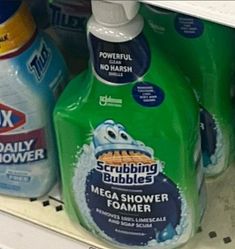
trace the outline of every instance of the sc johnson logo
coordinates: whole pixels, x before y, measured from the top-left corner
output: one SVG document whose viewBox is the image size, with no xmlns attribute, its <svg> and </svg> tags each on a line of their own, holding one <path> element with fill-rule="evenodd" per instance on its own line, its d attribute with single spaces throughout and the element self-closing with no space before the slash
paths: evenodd
<svg viewBox="0 0 235 249">
<path fill-rule="evenodd" d="M 13 109 L 13 108 L 0 103 L 0 134 L 3 133 L 13 130 L 25 124 L 26 122 L 26 118 L 25 114 L 17 110 Z"/>
<path fill-rule="evenodd" d="M 106 95 L 107 96 L 100 96 L 99 101 L 99 105 L 102 106 L 107 106 L 118 107 L 122 107 L 123 101 L 122 99 L 116 99 Z"/>
</svg>

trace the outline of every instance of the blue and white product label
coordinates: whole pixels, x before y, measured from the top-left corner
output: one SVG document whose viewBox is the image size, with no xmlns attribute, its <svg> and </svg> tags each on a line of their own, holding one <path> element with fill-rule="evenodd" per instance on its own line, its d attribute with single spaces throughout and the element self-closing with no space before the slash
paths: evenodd
<svg viewBox="0 0 235 249">
<path fill-rule="evenodd" d="M 83 149 L 79 152 L 80 156 L 75 169 L 75 174 L 73 180 L 73 186 L 76 202 L 80 210 L 90 229 L 104 238 L 114 242 L 132 246 L 154 246 L 166 244 L 175 244 L 185 232 L 188 228 L 187 223 L 188 216 L 186 212 L 186 203 L 178 186 L 167 177 L 163 172 L 161 161 L 155 159 L 153 150 L 145 145 L 140 141 L 133 139 L 127 132 L 124 126 L 111 120 L 106 120 L 93 131 L 92 141 L 90 145 L 84 145 Z"/>
<path fill-rule="evenodd" d="M 219 137 L 219 131 L 214 118 L 213 117 L 205 108 L 201 107 L 200 112 L 200 119 L 201 125 L 200 123 L 201 137 L 201 143 L 203 160 L 203 164 L 205 168 L 209 168 L 214 165 L 215 166 L 218 164 L 220 159 L 221 153 L 219 153 L 220 149 L 220 142 L 222 141 L 217 141 Z"/>
<path fill-rule="evenodd" d="M 203 21 L 197 18 L 189 16 L 182 14 L 178 14 L 175 19 L 175 28 L 177 32 L 181 35 L 186 38 L 197 38 L 201 36 L 203 34 L 204 30 L 204 25 Z"/>
<path fill-rule="evenodd" d="M 86 28 L 87 22 L 91 14 L 91 5 L 90 1 L 86 0 L 52 0 L 49 5 L 49 9 L 50 23 L 54 30 L 57 36 L 59 42 L 67 52 L 74 56 L 88 56 L 88 52 L 86 34 Z"/>
<path fill-rule="evenodd" d="M 92 51 L 91 55 L 93 67 L 95 72 L 101 80 L 107 83 L 119 84 L 123 84 L 133 82 L 137 80 L 145 74 L 149 68 L 151 59 L 151 55 L 149 47 L 146 39 L 143 34 L 141 34 L 132 40 L 130 41 L 119 43 L 109 42 L 98 38 L 92 34 L 89 34 L 89 38 L 90 44 Z"/>
<path fill-rule="evenodd" d="M 0 193 L 10 195 L 21 197 L 37 197 L 46 193 L 52 186 L 55 182 L 57 173 L 57 156 L 55 148 L 55 143 L 51 120 L 53 108 L 59 92 L 68 80 L 68 72 L 62 57 L 54 46 L 50 38 L 39 33 L 29 48 L 20 54 L 15 54 L 13 58 L 5 59 L 0 61 L 0 128 Z"/>
<path fill-rule="evenodd" d="M 0 165 L 22 164 L 29 163 L 46 159 L 47 150 L 46 147 L 44 129 L 40 129 L 29 132 L 20 133 L 14 134 L 10 134 L 4 135 L 8 132 L 13 131 L 18 128 L 24 126 L 28 120 L 24 113 L 14 109 L 1 103 L 0 104 L 0 157 Z"/>
<path fill-rule="evenodd" d="M 153 84 L 146 82 L 137 82 L 133 88 L 132 91 L 133 98 L 137 101 L 136 102 L 145 107 L 156 107 L 160 105 L 164 101 L 165 95 L 162 89 L 159 87 Z"/>
</svg>

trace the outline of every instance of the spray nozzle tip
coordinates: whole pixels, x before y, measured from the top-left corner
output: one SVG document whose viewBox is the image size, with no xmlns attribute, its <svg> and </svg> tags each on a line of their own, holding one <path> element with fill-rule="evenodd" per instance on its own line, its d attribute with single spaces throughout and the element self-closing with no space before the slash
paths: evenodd
<svg viewBox="0 0 235 249">
<path fill-rule="evenodd" d="M 121 25 L 127 23 L 133 19 L 134 19 L 138 12 L 139 8 L 139 3 L 135 0 L 92 0 L 92 6 L 93 14 L 97 22 L 111 26 L 113 25 L 116 26 Z"/>
</svg>

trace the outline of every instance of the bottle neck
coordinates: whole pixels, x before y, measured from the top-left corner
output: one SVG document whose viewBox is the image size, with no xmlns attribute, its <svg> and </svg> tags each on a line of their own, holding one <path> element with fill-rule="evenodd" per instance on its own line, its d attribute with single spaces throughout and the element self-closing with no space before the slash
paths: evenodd
<svg viewBox="0 0 235 249">
<path fill-rule="evenodd" d="M 91 58 L 91 64 L 94 74 L 99 81 L 111 85 L 120 85 L 132 83 L 140 79 L 148 71 L 151 60 L 151 55 L 150 48 L 143 32 L 144 23 L 142 17 L 138 15 L 130 23 L 116 27 L 109 27 L 103 26 L 91 18 L 88 27 L 88 39 Z"/>
<path fill-rule="evenodd" d="M 90 19 L 88 23 L 88 34 L 90 33 L 102 40 L 110 42 L 116 42 L 116 43 L 129 41 L 133 39 L 139 35 L 142 31 L 144 26 L 144 22 L 142 16 L 138 15 L 133 19 L 133 20 L 128 23 L 127 24 L 116 27 L 105 26 L 97 22 L 93 16 Z"/>
<path fill-rule="evenodd" d="M 30 41 L 34 38 L 36 31 L 36 26 L 34 21 L 28 9 L 27 5 L 23 2 L 15 14 L 11 17 L 5 22 L 1 24 L 0 25 L 0 59 L 7 57 L 16 53 L 20 52 L 25 49 Z"/>
</svg>

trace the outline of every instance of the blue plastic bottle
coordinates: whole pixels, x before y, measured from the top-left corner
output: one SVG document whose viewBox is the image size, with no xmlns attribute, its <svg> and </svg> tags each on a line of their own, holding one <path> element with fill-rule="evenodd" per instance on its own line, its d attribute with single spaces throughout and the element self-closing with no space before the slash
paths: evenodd
<svg viewBox="0 0 235 249">
<path fill-rule="evenodd" d="M 44 195 L 56 183 L 57 169 L 57 155 L 54 143 L 54 137 L 51 120 L 51 114 L 57 97 L 67 80 L 68 74 L 67 69 L 62 57 L 51 41 L 49 37 L 39 32 L 25 3 L 19 0 L 0 0 L 0 193 L 20 197 L 38 197 Z"/>
</svg>

